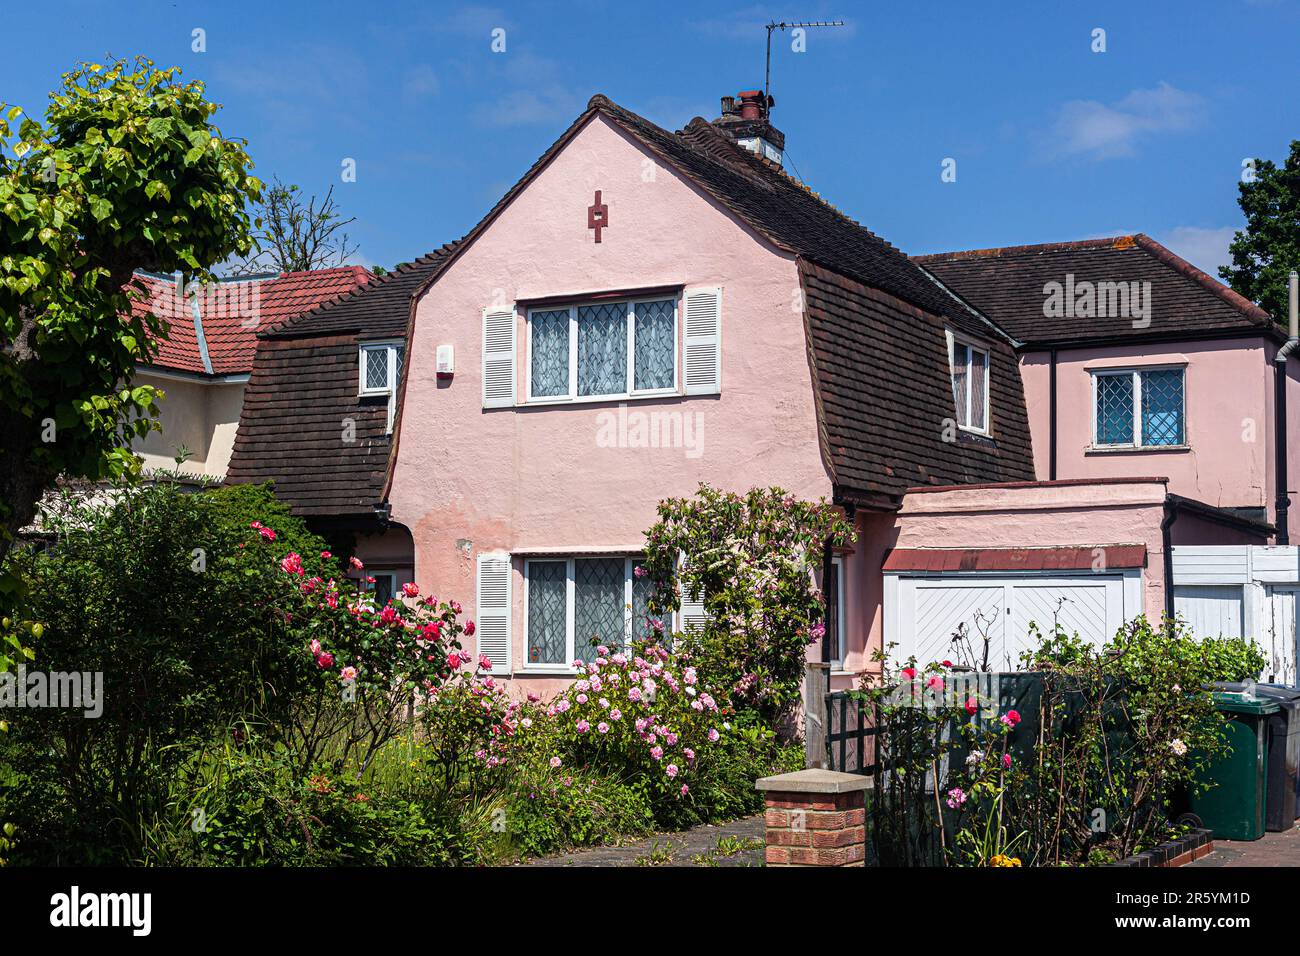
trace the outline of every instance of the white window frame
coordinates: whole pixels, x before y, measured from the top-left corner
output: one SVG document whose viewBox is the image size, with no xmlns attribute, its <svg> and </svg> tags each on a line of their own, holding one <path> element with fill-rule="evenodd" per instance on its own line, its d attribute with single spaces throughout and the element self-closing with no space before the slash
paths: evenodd
<svg viewBox="0 0 1300 956">
<path fill-rule="evenodd" d="M 966 432 L 986 436 L 991 435 L 991 404 L 990 389 L 991 367 L 991 352 L 989 346 L 952 333 L 950 349 L 950 392 L 955 378 L 958 349 L 966 349 L 965 369 L 966 373 L 965 408 L 955 408 L 958 428 Z M 964 411 L 966 421 L 971 422 L 971 398 L 973 391 L 973 384 L 971 352 L 979 352 L 984 355 L 983 428 L 961 422 Z"/>
<path fill-rule="evenodd" d="M 576 560 L 616 560 L 621 558 L 624 562 L 624 645 L 629 642 L 633 633 L 633 567 L 644 559 L 642 555 L 594 554 L 580 554 L 572 556 L 541 556 L 524 558 L 523 651 L 524 660 L 518 669 L 530 673 L 577 674 L 572 664 L 576 657 Z M 529 637 L 529 615 L 531 564 L 536 563 L 565 563 L 566 597 L 566 617 L 565 660 L 559 664 L 528 661 Z"/>
<path fill-rule="evenodd" d="M 1175 363 L 1149 366 L 1089 369 L 1091 385 L 1092 448 L 1104 450 L 1123 449 L 1145 449 L 1158 450 L 1181 449 L 1189 447 L 1189 431 L 1187 413 L 1187 395 L 1186 364 Z M 1173 371 L 1182 372 L 1182 443 L 1173 445 L 1163 444 L 1144 445 L 1142 438 L 1142 380 L 1144 372 Z M 1098 432 L 1098 380 L 1102 377 L 1117 377 L 1130 374 L 1133 384 L 1133 398 L 1131 412 L 1131 441 L 1127 443 L 1100 443 Z"/>
<path fill-rule="evenodd" d="M 832 656 L 831 663 L 842 668 L 846 652 L 845 590 L 845 565 L 844 556 L 835 554 L 832 558 L 832 565 L 835 569 L 837 585 L 836 592 L 836 654 Z"/>
<path fill-rule="evenodd" d="M 681 361 L 680 357 L 681 297 L 679 293 L 671 295 L 647 296 L 623 299 L 578 301 L 566 306 L 562 305 L 529 307 L 526 311 L 527 344 L 526 353 L 526 404 L 572 404 L 649 398 L 680 394 Z M 577 313 L 579 308 L 604 305 L 623 305 L 626 309 L 627 338 L 625 392 L 588 396 L 578 396 L 578 332 Z M 638 304 L 669 301 L 673 302 L 673 383 L 671 387 L 656 389 L 635 389 L 635 309 Z M 532 317 L 534 312 L 558 312 L 567 309 L 569 313 L 569 390 L 567 395 L 551 396 L 534 396 L 532 392 Z"/>
<path fill-rule="evenodd" d="M 366 341 L 359 344 L 359 397 L 388 397 L 388 408 L 386 434 L 391 434 L 395 416 L 399 374 L 397 358 L 400 350 L 404 354 L 405 342 L 402 338 L 385 340 Z M 387 384 L 381 388 L 371 388 L 366 385 L 367 353 L 382 350 L 387 351 Z"/>
</svg>

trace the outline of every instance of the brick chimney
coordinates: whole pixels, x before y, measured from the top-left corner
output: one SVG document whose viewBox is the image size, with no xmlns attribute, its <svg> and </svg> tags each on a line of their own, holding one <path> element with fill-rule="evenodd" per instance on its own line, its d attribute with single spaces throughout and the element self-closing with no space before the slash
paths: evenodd
<svg viewBox="0 0 1300 956">
<path fill-rule="evenodd" d="M 775 100 L 765 100 L 762 90 L 749 90 L 738 93 L 735 97 L 727 96 L 721 97 L 721 116 L 712 123 L 740 146 L 781 165 L 785 141 L 784 134 L 769 122 L 769 111 Z"/>
</svg>

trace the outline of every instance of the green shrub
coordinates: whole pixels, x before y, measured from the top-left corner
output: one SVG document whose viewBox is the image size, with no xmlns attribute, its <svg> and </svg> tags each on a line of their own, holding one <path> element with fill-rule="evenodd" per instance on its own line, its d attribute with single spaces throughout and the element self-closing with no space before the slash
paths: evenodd
<svg viewBox="0 0 1300 956">
<path fill-rule="evenodd" d="M 541 855 L 569 848 L 617 842 L 621 839 L 650 833 L 655 828 L 655 817 L 643 782 L 623 782 L 607 776 L 579 770 L 557 775 L 531 786 L 526 786 L 512 797 L 508 811 L 508 829 L 516 849 L 526 855 Z"/>
</svg>

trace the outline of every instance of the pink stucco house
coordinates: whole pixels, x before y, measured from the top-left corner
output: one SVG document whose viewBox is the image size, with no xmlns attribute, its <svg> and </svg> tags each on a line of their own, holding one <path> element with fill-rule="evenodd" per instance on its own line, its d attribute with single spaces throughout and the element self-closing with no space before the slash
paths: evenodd
<svg viewBox="0 0 1300 956">
<path fill-rule="evenodd" d="M 645 599 L 633 570 L 660 498 L 691 494 L 701 481 L 736 490 L 769 484 L 841 506 L 860 532 L 855 547 L 825 557 L 832 614 L 823 653 L 841 685 L 871 667 L 871 651 L 887 642 L 916 655 L 942 653 L 954 628 L 991 629 L 996 654 L 1014 657 L 1029 621 L 1062 623 L 1099 641 L 1132 615 L 1172 610 L 1174 547 L 1243 548 L 1286 543 L 1285 450 L 1271 368 L 1286 335 L 1268 316 L 1145 237 L 910 258 L 830 205 L 780 168 L 783 135 L 769 124 L 759 94 L 724 97 L 721 117 L 671 133 L 599 96 L 466 236 L 339 300 L 261 334 L 228 480 L 276 479 L 278 493 L 326 534 L 344 537 L 387 593 L 409 579 L 474 608 L 478 649 L 515 687 L 546 691 L 569 679 L 573 659 L 591 655 L 591 638 L 621 642 Z M 1281 396 L 1293 395 L 1298 368 L 1284 359 Z"/>
</svg>

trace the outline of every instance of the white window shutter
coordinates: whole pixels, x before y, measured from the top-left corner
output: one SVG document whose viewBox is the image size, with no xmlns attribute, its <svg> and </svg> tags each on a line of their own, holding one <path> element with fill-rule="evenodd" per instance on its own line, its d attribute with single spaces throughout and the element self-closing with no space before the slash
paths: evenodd
<svg viewBox="0 0 1300 956">
<path fill-rule="evenodd" d="M 721 304 L 722 288 L 696 288 L 685 291 L 684 347 L 685 365 L 684 385 L 686 394 L 710 394 L 719 392 L 721 381 Z"/>
<path fill-rule="evenodd" d="M 515 405 L 515 387 L 516 321 L 515 310 L 513 306 L 506 308 L 485 308 L 483 314 L 483 408 L 508 407 Z"/>
<path fill-rule="evenodd" d="M 491 673 L 499 675 L 509 674 L 511 666 L 511 629 L 512 617 L 511 588 L 512 572 L 510 556 L 506 554 L 484 554 L 478 556 L 477 575 L 477 613 L 475 637 L 478 654 L 486 656 L 492 665 Z"/>
<path fill-rule="evenodd" d="M 704 605 L 703 595 L 698 593 L 688 593 L 684 591 L 682 595 L 676 630 L 683 632 L 691 632 L 702 627 L 707 617 Z"/>
</svg>

